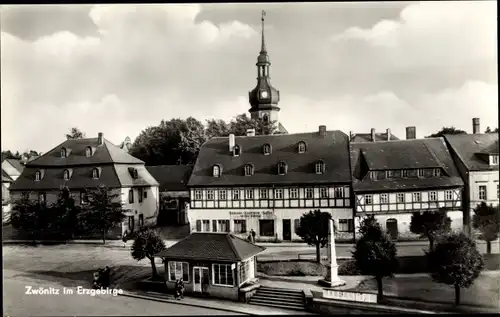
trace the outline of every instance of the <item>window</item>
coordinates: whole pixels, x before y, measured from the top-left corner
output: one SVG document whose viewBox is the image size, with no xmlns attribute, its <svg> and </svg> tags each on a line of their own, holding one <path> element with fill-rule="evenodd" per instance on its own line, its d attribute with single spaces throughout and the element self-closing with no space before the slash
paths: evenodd
<svg viewBox="0 0 500 317">
<path fill-rule="evenodd" d="M 372 195 L 365 195 L 365 204 L 370 205 L 373 203 L 373 199 Z"/>
<path fill-rule="evenodd" d="M 207 193 L 207 200 L 214 200 L 214 195 L 215 197 L 214 193 L 214 190 L 208 190 Z"/>
<path fill-rule="evenodd" d="M 219 220 L 217 221 L 218 227 L 218 232 L 230 232 L 229 220 Z"/>
<path fill-rule="evenodd" d="M 339 232 L 353 232 L 354 230 L 353 231 L 354 226 L 353 219 L 339 219 L 338 224 L 339 224 L 338 228 Z"/>
<path fill-rule="evenodd" d="M 241 153 L 241 149 L 239 145 L 235 145 L 233 149 L 233 155 L 235 156 L 239 156 Z"/>
<path fill-rule="evenodd" d="M 394 174 L 393 171 L 389 170 L 391 171 L 386 171 L 386 178 L 393 178 Z"/>
<path fill-rule="evenodd" d="M 46 201 L 46 193 L 40 193 L 39 192 L 38 197 L 39 204 L 44 205 L 45 205 Z"/>
<path fill-rule="evenodd" d="M 85 151 L 86 158 L 87 157 L 91 157 L 92 155 L 92 149 L 89 147 L 87 147 Z"/>
<path fill-rule="evenodd" d="M 480 186 L 479 187 L 479 200 L 486 200 L 487 198 L 487 190 L 486 186 L 482 185 Z"/>
<path fill-rule="evenodd" d="M 62 148 L 60 152 L 61 158 L 66 158 L 67 156 L 67 152 L 65 148 Z"/>
<path fill-rule="evenodd" d="M 336 187 L 334 190 L 334 197 L 337 198 L 343 198 L 344 196 L 344 191 L 342 187 Z"/>
<path fill-rule="evenodd" d="M 429 201 L 437 201 L 437 193 L 436 191 L 433 191 L 429 192 Z"/>
<path fill-rule="evenodd" d="M 138 188 L 138 199 L 139 203 L 142 203 L 143 199 L 143 193 L 144 189 L 142 188 Z"/>
<path fill-rule="evenodd" d="M 261 219 L 260 221 L 259 219 L 259 224 L 260 236 L 269 237 L 271 237 L 275 235 L 274 230 L 274 220 L 267 220 Z"/>
<path fill-rule="evenodd" d="M 378 180 L 378 172 L 376 171 L 370 171 L 369 175 L 371 180 Z"/>
<path fill-rule="evenodd" d="M 213 168 L 213 177 L 220 177 L 220 167 L 218 165 L 214 165 Z"/>
<path fill-rule="evenodd" d="M 306 146 L 305 142 L 301 141 L 298 144 L 298 153 L 305 153 L 306 151 Z"/>
<path fill-rule="evenodd" d="M 404 203 L 405 201 L 405 194 L 403 193 L 397 193 L 396 200 L 397 203 Z"/>
<path fill-rule="evenodd" d="M 239 271 L 239 283 L 242 284 L 247 281 L 250 277 L 250 260 L 251 262 L 250 258 L 248 261 L 242 262 Z"/>
<path fill-rule="evenodd" d="M 260 198 L 263 199 L 268 199 L 268 189 L 260 189 L 259 194 Z"/>
<path fill-rule="evenodd" d="M 436 177 L 440 177 L 441 175 L 441 170 L 439 168 L 435 168 L 434 170 L 433 168 L 433 176 Z"/>
<path fill-rule="evenodd" d="M 417 176 L 420 177 L 424 177 L 424 170 L 422 169 L 417 169 Z"/>
<path fill-rule="evenodd" d="M 144 199 L 148 198 L 147 197 L 148 187 L 146 187 L 145 189 L 144 187 L 143 194 Z"/>
<path fill-rule="evenodd" d="M 232 192 L 232 199 L 235 200 L 239 200 L 240 192 L 238 189 L 233 189 Z"/>
<path fill-rule="evenodd" d="M 186 262 L 177 262 L 169 261 L 168 264 L 169 281 L 173 281 L 174 282 L 177 280 L 182 278 L 185 283 L 189 282 L 189 264 Z"/>
<path fill-rule="evenodd" d="M 69 170 L 64 170 L 63 176 L 65 181 L 69 180 L 70 178 L 70 174 Z"/>
<path fill-rule="evenodd" d="M 263 149 L 263 151 L 264 155 L 268 155 L 271 154 L 271 148 L 270 144 L 264 144 Z"/>
<path fill-rule="evenodd" d="M 263 117 L 263 121 L 266 123 L 269 122 L 269 117 L 266 113 Z"/>
<path fill-rule="evenodd" d="M 383 204 L 387 204 L 388 202 L 388 194 L 381 194 L 380 197 L 380 203 Z"/>
<path fill-rule="evenodd" d="M 497 199 L 499 199 L 500 197 L 500 187 L 498 184 L 497 186 Z"/>
<path fill-rule="evenodd" d="M 130 189 L 129 192 L 129 202 L 130 204 L 134 203 L 134 194 L 133 189 Z"/>
<path fill-rule="evenodd" d="M 249 164 L 246 164 L 244 168 L 245 176 L 250 176 L 254 174 L 254 169 L 253 165 Z"/>
<path fill-rule="evenodd" d="M 202 220 L 202 226 L 201 230 L 204 232 L 210 232 L 210 221 L 208 220 Z"/>
<path fill-rule="evenodd" d="M 225 190 L 219 190 L 219 200 L 227 200 L 227 191 Z"/>
<path fill-rule="evenodd" d="M 252 189 L 246 189 L 245 192 L 245 199 L 253 199 L 254 197 L 254 190 Z"/>
<path fill-rule="evenodd" d="M 88 194 L 85 192 L 81 192 L 80 195 L 80 202 L 83 206 L 83 204 L 87 204 L 89 200 L 88 199 Z"/>
<path fill-rule="evenodd" d="M 454 197 L 453 191 L 449 190 L 448 190 L 446 191 L 445 192 L 445 200 L 449 201 L 453 200 L 453 195 Z"/>
<path fill-rule="evenodd" d="M 36 171 L 35 176 L 35 181 L 40 181 L 41 179 L 41 171 Z"/>
<path fill-rule="evenodd" d="M 280 162 L 278 165 L 278 173 L 279 175 L 283 175 L 286 174 L 287 170 L 287 167 L 285 162 Z"/>
<path fill-rule="evenodd" d="M 275 189 L 274 194 L 274 198 L 277 199 L 283 199 L 283 189 Z"/>
<path fill-rule="evenodd" d="M 195 200 L 202 200 L 202 191 L 200 190 L 195 190 L 194 192 Z"/>
<path fill-rule="evenodd" d="M 492 155 L 491 158 L 491 164 L 494 165 L 498 165 L 499 163 L 499 156 L 497 155 Z"/>
<path fill-rule="evenodd" d="M 92 171 L 92 178 L 95 179 L 99 179 L 100 175 L 99 174 L 99 170 L 96 168 L 95 167 Z"/>
<path fill-rule="evenodd" d="M 141 214 L 139 216 L 139 227 L 145 226 L 144 225 L 144 216 L 145 215 Z"/>
<path fill-rule="evenodd" d="M 305 198 L 311 199 L 312 197 L 313 199 L 313 188 L 306 188 L 305 191 Z"/>
<path fill-rule="evenodd" d="M 318 161 L 315 165 L 315 173 L 318 174 L 323 174 L 325 171 L 325 166 L 324 162 L 320 160 L 321 161 Z"/>
<path fill-rule="evenodd" d="M 246 220 L 242 219 L 236 219 L 238 220 L 234 220 L 234 229 L 233 229 L 235 233 L 243 233 L 247 232 L 246 225 Z"/>
<path fill-rule="evenodd" d="M 401 170 L 401 177 L 406 178 L 408 177 L 408 170 Z"/>
<path fill-rule="evenodd" d="M 298 194 L 298 188 L 290 188 L 289 191 L 289 195 L 291 199 L 297 199 L 299 195 Z"/>
<path fill-rule="evenodd" d="M 320 194 L 320 198 L 328 198 L 328 188 L 322 187 L 319 192 Z"/>
<path fill-rule="evenodd" d="M 417 192 L 418 193 L 413 193 L 412 196 L 412 201 L 415 202 L 420 202 L 421 200 L 421 193 Z"/>
<path fill-rule="evenodd" d="M 213 284 L 216 285 L 229 286 L 233 286 L 234 284 L 233 271 L 230 264 L 214 264 L 212 265 L 213 277 Z"/>
</svg>

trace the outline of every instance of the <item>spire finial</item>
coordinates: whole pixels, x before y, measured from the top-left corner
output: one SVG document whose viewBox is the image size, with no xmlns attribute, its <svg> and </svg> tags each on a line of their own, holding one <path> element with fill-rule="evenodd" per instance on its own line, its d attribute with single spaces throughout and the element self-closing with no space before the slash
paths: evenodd
<svg viewBox="0 0 500 317">
<path fill-rule="evenodd" d="M 266 13 L 263 9 L 262 11 L 262 15 L 261 19 L 262 25 L 262 39 L 261 48 L 261 52 L 266 52 L 265 40 L 264 35 L 264 21 L 265 21 L 264 17 L 266 16 Z"/>
</svg>

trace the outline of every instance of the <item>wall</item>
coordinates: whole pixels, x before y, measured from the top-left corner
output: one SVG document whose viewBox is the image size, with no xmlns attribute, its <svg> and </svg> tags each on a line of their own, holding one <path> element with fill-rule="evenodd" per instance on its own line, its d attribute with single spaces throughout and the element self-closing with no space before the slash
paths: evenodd
<svg viewBox="0 0 500 317">
<path fill-rule="evenodd" d="M 139 188 L 137 187 L 132 188 L 128 187 L 120 188 L 121 196 L 124 209 L 128 209 L 131 210 L 125 214 L 128 216 L 134 216 L 134 230 L 137 230 L 139 227 L 139 215 L 143 215 L 145 227 L 152 226 L 156 225 L 158 213 L 159 213 L 159 190 L 157 186 L 151 187 L 143 187 L 147 194 L 147 198 L 143 198 L 142 202 L 139 202 Z M 129 203 L 129 190 L 132 189 L 134 197 L 133 203 Z M 122 233 L 126 230 L 131 230 L 128 226 L 128 219 L 126 219 L 124 223 L 124 229 Z"/>
<path fill-rule="evenodd" d="M 256 238 L 262 241 L 274 241 L 277 237 L 278 241 L 283 239 L 283 232 L 282 219 L 291 219 L 291 240 L 302 239 L 295 234 L 295 219 L 299 219 L 305 213 L 307 213 L 314 208 L 311 208 L 269 209 L 262 208 L 264 211 L 233 209 L 189 209 L 189 217 L 190 225 L 192 233 L 196 231 L 196 220 L 210 220 L 210 230 L 212 230 L 212 220 L 230 220 L 230 231 L 233 232 L 234 228 L 234 220 L 241 219 L 245 219 L 248 233 L 252 228 L 256 233 Z M 352 219 L 353 215 L 351 208 L 317 208 L 324 212 L 330 212 L 333 218 L 336 222 L 340 219 Z M 260 219 L 267 219 L 274 220 L 275 236 L 271 237 L 260 236 L 259 223 Z M 247 232 L 240 235 L 244 238 L 248 236 Z"/>
<path fill-rule="evenodd" d="M 471 210 L 475 208 L 482 200 L 479 199 L 479 186 L 487 186 L 487 198 L 486 203 L 489 204 L 498 205 L 499 201 L 497 193 L 497 187 L 499 184 L 499 171 L 498 170 L 494 171 L 469 172 L 470 196 L 470 206 Z"/>
</svg>

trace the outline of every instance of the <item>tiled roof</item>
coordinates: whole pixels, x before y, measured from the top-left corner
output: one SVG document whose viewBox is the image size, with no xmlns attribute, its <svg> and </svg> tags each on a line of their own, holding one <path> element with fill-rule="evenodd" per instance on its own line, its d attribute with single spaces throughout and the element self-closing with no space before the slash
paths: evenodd
<svg viewBox="0 0 500 317">
<path fill-rule="evenodd" d="M 156 257 L 163 257 L 171 259 L 187 260 L 192 259 L 194 260 L 221 261 L 235 262 L 247 259 L 265 250 L 265 248 L 250 243 L 229 233 L 193 233 L 178 242 L 169 248 L 157 254 Z"/>
<path fill-rule="evenodd" d="M 13 180 L 2 168 L 2 182 L 13 182 Z"/>
<path fill-rule="evenodd" d="M 187 186 L 193 167 L 192 165 L 162 165 L 160 166 L 146 166 L 147 169 L 152 176 L 159 182 L 160 190 L 161 192 L 168 191 L 186 191 L 188 190 Z"/>
<path fill-rule="evenodd" d="M 241 155 L 233 156 L 229 151 L 229 137 L 214 138 L 203 144 L 188 184 L 190 186 L 215 186 L 254 185 L 320 183 L 350 183 L 350 174 L 348 144 L 348 136 L 342 132 L 337 131 L 327 131 L 325 136 L 320 136 L 318 132 L 308 133 L 235 137 L 235 144 L 241 146 Z M 319 160 L 323 161 L 326 167 L 325 173 L 319 175 L 315 173 L 315 165 Z M 287 163 L 288 169 L 286 175 L 278 175 L 277 166 L 280 161 Z M 254 176 L 244 176 L 244 167 L 244 166 L 251 163 L 254 167 Z M 297 147 L 300 141 L 305 141 L 307 148 L 305 153 L 298 153 Z M 220 165 L 222 173 L 220 177 L 213 177 L 213 165 Z M 263 149 L 264 144 L 271 144 L 271 155 L 264 155 Z"/>
<path fill-rule="evenodd" d="M 5 161 L 7 161 L 9 163 L 17 170 L 21 173 L 25 167 L 22 161 L 17 159 L 5 159 Z"/>
<path fill-rule="evenodd" d="M 353 134 L 353 137 L 351 138 L 351 142 L 372 142 L 371 133 L 359 133 Z M 387 133 L 375 133 L 375 140 L 378 141 L 387 141 Z M 391 133 L 390 141 L 399 140 L 400 140 L 398 137 Z"/>
<path fill-rule="evenodd" d="M 355 143 L 351 143 L 351 160 L 353 187 L 353 191 L 370 191 L 403 190 L 444 187 L 463 186 L 463 182 L 454 164 L 451 156 L 446 146 L 443 138 L 429 138 L 427 139 L 418 139 L 394 141 Z M 369 170 L 389 170 L 416 169 L 419 168 L 441 168 L 445 171 L 438 177 L 419 178 L 403 179 L 399 178 L 372 180 L 368 177 L 365 177 Z"/>
<path fill-rule="evenodd" d="M 452 149 L 458 156 L 470 172 L 471 171 L 484 171 L 497 170 L 499 169 L 498 165 L 494 166 L 490 166 L 487 158 L 481 157 L 481 154 L 498 154 L 499 152 L 498 133 L 490 133 L 486 134 L 471 134 L 449 135 L 445 135 L 446 140 L 450 145 Z"/>
<path fill-rule="evenodd" d="M 132 156 L 109 141 L 105 140 L 103 146 L 98 146 L 98 138 L 87 138 L 83 139 L 75 139 L 67 140 L 36 159 L 27 163 L 26 167 L 37 166 L 65 166 L 88 165 L 92 165 L 108 163 L 143 164 L 144 162 Z M 68 157 L 62 159 L 60 153 L 62 148 L 66 148 L 68 151 Z M 94 154 L 90 157 L 86 157 L 86 148 L 91 147 Z"/>
</svg>

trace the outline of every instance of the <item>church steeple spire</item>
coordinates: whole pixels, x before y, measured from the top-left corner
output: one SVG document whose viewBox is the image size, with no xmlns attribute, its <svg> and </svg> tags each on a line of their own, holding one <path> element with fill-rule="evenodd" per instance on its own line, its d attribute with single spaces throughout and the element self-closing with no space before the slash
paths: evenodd
<svg viewBox="0 0 500 317">
<path fill-rule="evenodd" d="M 261 38 L 262 36 L 261 43 L 261 53 L 267 53 L 266 47 L 265 44 L 265 31 L 264 33 L 265 22 L 264 24 L 265 20 L 264 17 L 266 16 L 266 12 L 263 10 L 262 9 L 262 13 L 261 22 L 262 23 L 261 30 Z"/>
</svg>

